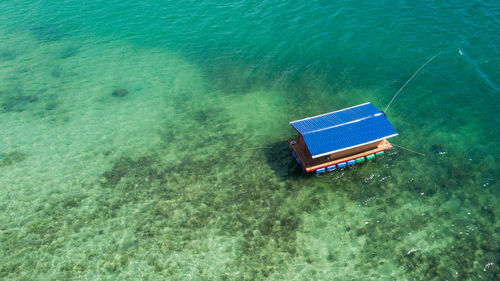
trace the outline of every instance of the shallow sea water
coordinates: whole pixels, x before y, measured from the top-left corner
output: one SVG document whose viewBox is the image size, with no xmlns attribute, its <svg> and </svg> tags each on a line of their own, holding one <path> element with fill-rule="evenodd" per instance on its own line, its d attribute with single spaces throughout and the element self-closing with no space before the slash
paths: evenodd
<svg viewBox="0 0 500 281">
<path fill-rule="evenodd" d="M 494 1 L 453 1 L 448 3 L 392 1 L 233 1 L 66 1 L 3 1 L 0 10 L 0 279 L 12 280 L 500 280 L 500 190 L 498 185 L 500 64 L 500 5 Z M 396 147 L 383 157 L 348 169 L 317 176 L 303 176 L 290 155 L 286 142 L 295 132 L 287 122 L 370 101 L 381 109 L 422 64 L 442 50 L 404 89 L 386 113 L 400 135 L 391 141 L 425 156 Z M 127 89 L 124 96 L 112 95 L 116 89 Z"/>
</svg>

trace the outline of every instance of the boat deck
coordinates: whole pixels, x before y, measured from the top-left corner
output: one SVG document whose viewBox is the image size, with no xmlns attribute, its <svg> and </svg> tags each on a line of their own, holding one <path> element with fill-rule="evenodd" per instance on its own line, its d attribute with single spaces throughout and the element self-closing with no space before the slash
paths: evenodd
<svg viewBox="0 0 500 281">
<path fill-rule="evenodd" d="M 289 140 L 288 142 L 292 150 L 293 150 L 303 166 L 306 172 L 311 172 L 316 170 L 334 165 L 351 160 L 353 160 L 383 151 L 387 150 L 392 149 L 392 145 L 385 139 L 378 143 L 375 147 L 371 146 L 368 150 L 361 148 L 360 149 L 337 153 L 335 158 L 319 157 L 321 158 L 312 159 L 309 153 L 305 150 L 307 149 L 305 145 L 301 145 L 297 140 Z"/>
</svg>

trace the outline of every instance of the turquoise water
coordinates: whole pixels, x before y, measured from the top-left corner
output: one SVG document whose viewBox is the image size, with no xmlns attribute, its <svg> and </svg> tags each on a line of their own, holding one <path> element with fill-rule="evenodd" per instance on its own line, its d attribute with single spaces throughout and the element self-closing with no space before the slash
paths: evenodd
<svg viewBox="0 0 500 281">
<path fill-rule="evenodd" d="M 1 1 L 0 12 L 0 279 L 13 280 L 500 280 L 500 190 L 498 185 L 500 73 L 500 4 L 496 1 L 292 1 L 64 1 Z M 396 147 L 383 157 L 351 168 L 319 176 L 303 176 L 290 155 L 285 142 L 295 134 L 287 122 L 370 101 L 381 109 L 422 64 L 441 51 L 403 90 L 386 113 L 400 135 L 393 139 L 394 144 L 415 150 L 422 155 Z"/>
</svg>

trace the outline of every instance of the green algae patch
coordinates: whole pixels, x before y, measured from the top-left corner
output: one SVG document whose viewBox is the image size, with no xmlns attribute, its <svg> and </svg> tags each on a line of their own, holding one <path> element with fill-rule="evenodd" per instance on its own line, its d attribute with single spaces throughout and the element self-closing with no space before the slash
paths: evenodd
<svg viewBox="0 0 500 281">
<path fill-rule="evenodd" d="M 0 167 L 7 166 L 9 166 L 17 163 L 23 161 L 28 158 L 28 154 L 20 151 L 11 151 L 13 152 L 4 153 L 0 153 Z"/>
<path fill-rule="evenodd" d="M 197 243 L 204 233 L 216 231 L 221 237 L 240 237 L 232 249 L 238 253 L 226 267 L 241 270 L 243 275 L 238 275 L 246 280 L 268 276 L 279 269 L 280 262 L 273 257 L 277 252 L 284 258 L 296 254 L 295 233 L 300 224 L 301 212 L 294 207 L 287 206 L 288 199 L 292 194 L 272 179 L 256 178 L 244 176 L 237 181 L 228 175 L 219 180 L 226 183 L 215 190 L 205 189 L 203 185 L 199 185 L 199 181 L 210 182 L 216 179 L 213 171 L 225 167 L 225 162 L 184 161 L 176 167 L 153 155 L 135 159 L 127 157 L 120 158 L 110 170 L 103 173 L 102 187 L 114 192 L 125 209 L 144 200 L 150 200 L 157 203 L 147 204 L 137 215 L 134 235 L 163 254 L 165 260 L 174 255 L 184 255 Z M 171 277 L 178 276 L 179 272 L 161 266 L 161 263 L 151 261 L 156 271 Z M 126 266 L 115 260 L 105 266 L 112 271 Z M 198 170 L 194 175 L 191 164 L 206 168 Z"/>
<path fill-rule="evenodd" d="M 37 96 L 29 95 L 24 95 L 22 96 L 12 97 L 7 99 L 2 103 L 2 107 L 5 112 L 19 112 L 23 111 L 28 108 L 29 105 L 38 101 L 38 97 Z"/>
</svg>

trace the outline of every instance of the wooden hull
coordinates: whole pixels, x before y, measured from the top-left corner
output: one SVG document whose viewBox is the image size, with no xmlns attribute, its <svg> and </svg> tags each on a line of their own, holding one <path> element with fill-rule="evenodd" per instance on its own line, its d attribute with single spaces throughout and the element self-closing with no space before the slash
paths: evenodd
<svg viewBox="0 0 500 281">
<path fill-rule="evenodd" d="M 375 154 L 379 154 L 386 150 L 392 149 L 392 145 L 385 139 L 381 141 L 353 149 L 340 152 L 327 156 L 314 159 L 311 156 L 303 142 L 300 138 L 287 141 L 292 150 L 294 157 L 303 170 L 307 173 L 316 171 L 318 173 L 331 170 L 364 161 L 368 155 L 370 160 Z"/>
</svg>

